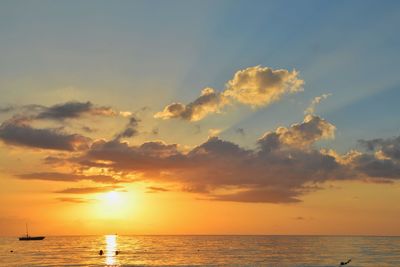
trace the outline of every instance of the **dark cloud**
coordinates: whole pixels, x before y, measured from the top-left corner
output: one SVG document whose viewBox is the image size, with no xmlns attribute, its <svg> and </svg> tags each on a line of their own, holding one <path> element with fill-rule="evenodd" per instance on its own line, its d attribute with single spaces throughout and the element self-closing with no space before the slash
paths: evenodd
<svg viewBox="0 0 400 267">
<path fill-rule="evenodd" d="M 36 148 L 57 150 L 74 151 L 87 149 L 91 142 L 90 138 L 77 134 L 68 134 L 57 128 L 46 128 L 40 129 L 34 128 L 27 124 L 14 120 L 10 121 L 6 121 L 0 125 L 0 140 L 7 144 L 19 146 L 24 146 Z"/>
<path fill-rule="evenodd" d="M 222 140 L 217 137 L 211 137 L 205 142 L 186 152 L 179 151 L 177 144 L 166 144 L 162 142 L 147 142 L 139 146 L 131 146 L 127 143 L 116 140 L 111 141 L 97 140 L 79 161 L 81 165 L 89 168 L 100 162 L 107 162 L 107 167 L 117 172 L 122 171 L 137 173 L 141 174 L 142 179 L 149 179 L 164 182 L 177 182 L 182 184 L 185 191 L 196 192 L 204 194 L 215 200 L 253 202 L 277 202 L 281 203 L 298 202 L 303 194 L 321 189 L 315 185 L 329 180 L 353 178 L 351 171 L 332 156 L 315 149 L 312 145 L 317 141 L 324 138 L 329 138 L 333 133 L 334 127 L 323 119 L 312 115 L 299 124 L 295 124 L 288 128 L 281 127 L 279 131 L 268 133 L 258 141 L 258 146 L 254 149 L 245 149 L 232 142 Z M 217 193 L 221 189 L 229 189 L 233 193 L 225 194 Z"/>
<path fill-rule="evenodd" d="M 85 194 L 100 193 L 105 192 L 112 191 L 116 189 L 121 189 L 124 187 L 118 186 L 105 186 L 101 187 L 88 187 L 72 188 L 68 188 L 63 190 L 57 191 L 54 193 L 73 194 Z"/>
<path fill-rule="evenodd" d="M 366 153 L 357 152 L 352 155 L 348 161 L 352 166 L 355 169 L 360 173 L 364 174 L 364 181 L 378 183 L 390 183 L 394 180 L 400 179 L 400 136 L 398 137 L 383 139 L 382 138 L 369 140 L 359 140 L 359 144 L 366 150 Z"/>
<path fill-rule="evenodd" d="M 73 101 L 59 104 L 48 107 L 43 107 L 43 109 L 40 113 L 36 115 L 36 119 L 42 119 L 61 120 L 75 118 L 77 118 L 85 114 L 99 115 L 106 116 L 116 115 L 117 113 L 110 107 L 99 107 L 95 106 L 90 102 L 80 102 Z"/>
<path fill-rule="evenodd" d="M 382 153 L 382 156 L 393 159 L 400 160 L 400 135 L 399 137 L 393 138 L 383 139 L 363 140 L 359 140 L 359 144 L 365 148 L 369 151 L 374 151 L 378 152 L 378 151 Z"/>
<path fill-rule="evenodd" d="M 127 116 L 131 114 L 130 112 L 116 111 L 110 107 L 104 106 L 99 106 L 95 105 L 88 101 L 86 102 L 71 101 L 64 103 L 56 104 L 49 107 L 41 105 L 33 104 L 26 105 L 20 106 L 14 106 L 0 107 L 0 113 L 11 112 L 15 112 L 12 120 L 16 121 L 17 120 L 27 122 L 31 122 L 37 120 L 42 120 L 63 121 L 67 119 L 76 119 L 81 117 L 85 115 L 100 116 L 117 116 L 115 115 Z"/>
<path fill-rule="evenodd" d="M 15 175 L 20 179 L 29 180 L 37 180 L 54 181 L 71 182 L 75 182 L 85 180 L 90 180 L 94 182 L 101 183 L 116 183 L 120 182 L 120 181 L 111 176 L 107 175 L 86 175 L 66 173 L 52 172 L 40 172 L 36 173 L 31 173 Z"/>
<path fill-rule="evenodd" d="M 139 120 L 133 116 L 129 118 L 129 121 L 125 128 L 119 133 L 115 136 L 115 140 L 118 140 L 122 138 L 129 138 L 137 135 L 138 133 L 138 129 L 137 131 Z"/>
<path fill-rule="evenodd" d="M 144 180 L 157 183 L 178 184 L 182 191 L 200 194 L 206 199 L 221 201 L 283 203 L 295 203 L 300 201 L 305 194 L 322 189 L 322 184 L 329 181 L 350 179 L 369 182 L 386 183 L 400 178 L 399 148 L 400 138 L 365 140 L 360 141 L 361 146 L 365 148 L 365 152 L 351 151 L 343 156 L 332 150 L 319 149 L 314 145 L 320 140 L 334 138 L 336 127 L 324 119 L 313 114 L 307 114 L 302 122 L 286 127 L 280 127 L 263 135 L 250 150 L 231 142 L 213 136 L 201 144 L 190 149 L 183 149 L 177 144 L 167 144 L 161 141 L 152 141 L 137 145 L 130 145 L 121 139 L 137 135 L 138 119 L 131 115 L 126 127 L 111 140 L 99 140 L 93 141 L 83 136 L 75 134 L 68 134 L 59 129 L 50 128 L 40 129 L 32 128 L 24 117 L 14 117 L 0 126 L 0 139 L 9 144 L 68 151 L 64 153 L 53 154 L 45 159 L 45 163 L 69 166 L 74 170 L 72 174 L 52 172 L 22 174 L 17 176 L 21 179 L 29 179 L 55 181 L 68 181 L 73 182 L 85 180 L 108 184 L 133 181 L 106 175 L 83 175 L 82 172 L 93 167 L 103 168 L 107 173 L 128 174 L 134 176 L 136 180 Z M 58 193 L 88 193 L 103 192 L 122 188 L 114 186 L 101 187 L 69 188 Z M 162 187 L 149 187 L 147 192 L 162 192 L 169 190 Z M 71 151 L 81 151 L 72 155 L 65 155 Z"/>
<path fill-rule="evenodd" d="M 397 159 L 385 158 L 377 158 L 377 156 L 372 154 L 362 154 L 352 159 L 352 163 L 355 169 L 362 173 L 363 173 L 369 177 L 377 178 L 400 179 L 400 164 Z M 382 181 L 374 180 L 381 183 Z M 374 181 L 373 179 L 368 181 Z"/>
</svg>

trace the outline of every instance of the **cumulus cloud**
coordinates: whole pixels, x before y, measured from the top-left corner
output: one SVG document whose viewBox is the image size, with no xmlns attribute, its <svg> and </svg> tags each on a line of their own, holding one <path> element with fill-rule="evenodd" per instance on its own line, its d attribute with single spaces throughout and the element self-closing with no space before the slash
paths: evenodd
<svg viewBox="0 0 400 267">
<path fill-rule="evenodd" d="M 156 113 L 153 117 L 164 119 L 178 118 L 190 121 L 198 121 L 210 114 L 221 112 L 222 108 L 227 105 L 236 102 L 252 106 L 265 106 L 279 100 L 285 94 L 298 92 L 303 90 L 304 81 L 298 78 L 298 71 L 290 71 L 281 69 L 276 70 L 266 67 L 256 66 L 240 70 L 234 74 L 233 78 L 227 82 L 225 90 L 220 93 L 211 88 L 206 88 L 202 90 L 200 97 L 187 105 L 180 103 L 173 103 L 165 107 L 163 111 Z"/>
<path fill-rule="evenodd" d="M 164 110 L 155 114 L 154 117 L 163 119 L 180 118 L 185 120 L 194 121 L 198 121 L 202 119 L 206 116 L 211 113 L 219 113 L 224 106 L 229 103 L 228 102 L 224 95 L 217 92 L 211 88 L 206 88 L 202 90 L 200 97 L 199 97 L 194 101 L 186 105 L 181 103 L 173 103 L 165 107 Z"/>
<path fill-rule="evenodd" d="M 272 149 L 283 144 L 284 145 L 306 148 L 317 141 L 323 139 L 334 139 L 336 127 L 330 123 L 323 119 L 318 116 L 312 115 L 306 115 L 303 122 L 301 123 L 294 124 L 288 128 L 284 127 L 279 127 L 273 132 L 268 132 L 258 141 L 260 145 L 264 147 L 264 149 Z"/>
<path fill-rule="evenodd" d="M 77 134 L 69 134 L 64 132 L 58 128 L 46 128 L 40 129 L 34 128 L 27 124 L 18 120 L 11 120 L 5 122 L 0 125 L 0 139 L 5 143 L 10 145 L 23 146 L 35 148 L 59 150 L 72 151 L 76 151 L 86 149 L 88 148 L 91 142 L 90 138 Z"/>
<path fill-rule="evenodd" d="M 328 98 L 328 97 L 332 95 L 332 94 L 328 93 L 330 94 L 324 94 L 320 96 L 315 97 L 311 102 L 309 106 L 307 108 L 304 113 L 307 114 L 314 114 L 316 106 L 323 100 Z"/>
<path fill-rule="evenodd" d="M 281 127 L 274 131 L 267 133 L 258 140 L 256 149 L 245 149 L 232 142 L 223 140 L 215 136 L 210 137 L 207 141 L 187 151 L 180 151 L 178 144 L 167 144 L 163 142 L 147 142 L 138 146 L 131 146 L 127 143 L 116 140 L 109 141 L 101 140 L 94 142 L 91 147 L 78 161 L 83 168 L 89 168 L 101 162 L 107 162 L 107 167 L 113 171 L 133 173 L 140 175 L 141 179 L 162 182 L 175 182 L 182 185 L 183 190 L 191 192 L 198 192 L 213 200 L 230 201 L 283 203 L 298 202 L 303 194 L 320 188 L 314 185 L 330 180 L 354 178 L 352 172 L 344 165 L 337 161 L 335 157 L 314 148 L 313 143 L 324 138 L 334 138 L 334 126 L 318 116 L 308 115 L 302 123 L 292 125 L 287 128 Z"/>
<path fill-rule="evenodd" d="M 298 92 L 303 90 L 304 81 L 298 78 L 298 71 L 290 71 L 282 69 L 276 70 L 266 67 L 256 66 L 254 67 L 250 67 L 236 72 L 233 78 L 227 84 L 227 88 L 224 92 L 224 96 L 229 96 L 242 103 L 254 106 L 265 106 L 280 99 L 285 94 Z"/>
<path fill-rule="evenodd" d="M 131 145 L 122 139 L 137 135 L 138 119 L 132 115 L 124 129 L 109 140 L 101 139 L 95 140 L 76 134 L 69 134 L 58 128 L 44 128 L 38 129 L 31 126 L 29 119 L 23 116 L 16 116 L 0 125 L 0 140 L 8 144 L 66 151 L 58 154 L 52 154 L 45 159 L 49 166 L 69 166 L 73 173 L 46 172 L 21 174 L 16 176 L 20 179 L 71 182 L 90 181 L 108 186 L 69 188 L 57 192 L 59 193 L 82 194 L 122 190 L 117 184 L 132 182 L 119 176 L 134 177 L 134 182 L 139 180 L 158 184 L 168 184 L 187 192 L 197 193 L 209 200 L 221 201 L 281 203 L 295 203 L 301 201 L 303 195 L 321 188 L 324 182 L 349 179 L 377 183 L 386 183 L 400 179 L 400 137 L 384 139 L 359 140 L 363 151 L 352 150 L 343 155 L 331 149 L 320 149 L 314 144 L 321 140 L 335 138 L 336 127 L 326 120 L 314 114 L 313 108 L 305 116 L 303 121 L 289 126 L 281 126 L 262 135 L 251 148 L 244 148 L 233 142 L 220 139 L 214 130 L 206 141 L 192 148 L 183 147 L 178 144 L 168 144 L 159 140 L 150 141 L 135 145 Z M 260 88 L 273 88 L 281 86 L 285 77 L 291 73 L 257 67 L 255 70 L 246 70 L 228 83 L 227 88 L 222 94 L 209 89 L 201 95 L 216 94 L 217 100 L 204 99 L 184 106 L 182 112 L 175 116 L 192 120 L 197 120 L 211 113 L 219 112 L 226 103 L 221 101 L 249 103 L 225 92 L 231 87 L 242 86 L 247 80 L 252 95 L 254 83 L 261 83 Z M 165 192 L 169 190 L 161 186 L 147 187 L 148 192 Z M 47 115 L 62 120 L 78 116 L 67 112 L 69 116 Z M 88 175 L 94 168 L 101 168 L 101 175 Z M 325 98 L 321 95 L 321 99 L 313 101 L 314 105 Z M 244 134 L 246 129 L 242 129 L 238 134 Z M 281 96 L 271 97 L 267 99 L 277 99 Z M 282 77 L 273 79 L 274 74 Z M 288 89 L 282 93 L 291 93 Z M 266 104 L 272 102 L 262 100 Z M 256 100 L 253 105 L 259 105 Z"/>
</svg>

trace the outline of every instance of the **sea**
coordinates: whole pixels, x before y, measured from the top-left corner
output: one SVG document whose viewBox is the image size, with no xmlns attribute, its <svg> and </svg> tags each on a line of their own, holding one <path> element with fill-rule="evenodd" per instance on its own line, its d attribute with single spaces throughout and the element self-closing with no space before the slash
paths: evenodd
<svg viewBox="0 0 400 267">
<path fill-rule="evenodd" d="M 0 265 L 9 267 L 16 266 L 83 266 L 311 266 L 337 266 L 351 259 L 349 263 L 341 266 L 400 266 L 400 237 L 352 236 L 209 236 L 202 235 L 194 236 L 141 236 L 106 235 L 102 236 L 49 236 L 41 241 L 20 241 L 15 237 L 0 237 Z M 99 254 L 102 249 L 103 255 Z"/>
</svg>

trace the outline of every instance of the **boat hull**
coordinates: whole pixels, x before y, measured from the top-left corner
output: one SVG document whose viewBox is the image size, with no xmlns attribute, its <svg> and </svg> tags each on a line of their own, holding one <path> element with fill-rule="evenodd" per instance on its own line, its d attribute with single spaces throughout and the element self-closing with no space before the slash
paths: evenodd
<svg viewBox="0 0 400 267">
<path fill-rule="evenodd" d="M 29 241 L 42 240 L 46 237 L 42 236 L 38 236 L 32 237 L 28 236 L 30 237 L 19 237 L 19 240 L 22 241 Z"/>
</svg>

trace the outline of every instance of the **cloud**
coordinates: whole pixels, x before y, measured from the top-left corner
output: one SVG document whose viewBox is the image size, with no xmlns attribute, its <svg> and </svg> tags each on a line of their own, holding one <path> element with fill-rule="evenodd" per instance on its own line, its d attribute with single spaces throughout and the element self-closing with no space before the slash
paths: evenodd
<svg viewBox="0 0 400 267">
<path fill-rule="evenodd" d="M 216 113 L 220 112 L 221 108 L 228 104 L 227 100 L 222 94 L 215 92 L 215 90 L 211 88 L 206 88 L 202 90 L 200 97 L 199 97 L 194 101 L 186 105 L 181 103 L 173 103 L 165 107 L 163 111 L 159 112 L 154 115 L 155 118 L 165 119 L 178 118 L 191 121 L 198 121 L 202 119 L 206 116 L 211 113 Z"/>
<path fill-rule="evenodd" d="M 147 187 L 147 193 L 154 193 L 167 192 L 171 190 L 162 187 L 150 186 L 151 187 Z"/>
<path fill-rule="evenodd" d="M 360 154 L 352 160 L 351 164 L 360 172 L 364 174 L 368 177 L 390 179 L 400 179 L 400 164 L 398 160 L 390 158 L 386 159 L 381 159 L 375 155 L 367 154 Z M 376 179 L 370 179 L 366 181 L 373 182 L 381 183 L 383 182 Z"/>
<path fill-rule="evenodd" d="M 108 106 L 99 106 L 94 104 L 89 101 L 85 102 L 73 101 L 68 101 L 70 102 L 61 103 L 53 105 L 49 107 L 41 105 L 33 104 L 26 105 L 20 106 L 14 106 L 0 107 L 0 113 L 15 111 L 18 113 L 14 117 L 14 119 L 17 118 L 26 122 L 30 122 L 36 120 L 40 120 L 63 121 L 67 119 L 77 119 L 82 117 L 86 115 L 99 116 L 115 116 L 119 115 L 123 117 L 130 116 L 133 114 L 128 111 L 118 111 Z"/>
<path fill-rule="evenodd" d="M 328 97 L 332 95 L 332 94 L 328 93 L 330 94 L 324 94 L 320 96 L 315 97 L 311 102 L 309 106 L 307 108 L 304 113 L 307 114 L 314 114 L 316 106 L 323 100 L 328 98 Z"/>
<path fill-rule="evenodd" d="M 139 120 L 133 116 L 131 117 L 130 117 L 129 121 L 124 130 L 123 130 L 115 136 L 115 139 L 118 140 L 122 138 L 129 138 L 134 136 L 138 134 L 138 129 L 137 131 Z"/>
<path fill-rule="evenodd" d="M 123 188 L 115 185 L 117 183 L 126 183 L 134 181 L 119 177 L 135 177 L 135 181 L 139 180 L 158 184 L 172 184 L 183 191 L 200 194 L 205 199 L 217 201 L 227 201 L 257 203 L 299 203 L 305 194 L 322 189 L 323 184 L 330 181 L 353 180 L 378 183 L 387 183 L 400 179 L 400 137 L 384 139 L 359 140 L 363 151 L 350 151 L 343 155 L 331 149 L 319 149 L 315 144 L 321 140 L 335 138 L 336 127 L 326 120 L 314 114 L 306 114 L 303 121 L 289 126 L 281 126 L 262 135 L 251 148 L 244 148 L 233 142 L 224 140 L 213 134 L 204 142 L 191 148 L 184 147 L 179 144 L 169 144 L 159 140 L 150 141 L 135 145 L 131 145 L 122 139 L 137 135 L 138 120 L 132 116 L 123 130 L 110 140 L 105 139 L 93 140 L 80 135 L 64 133 L 60 128 L 33 128 L 25 118 L 16 116 L 0 125 L 0 139 L 9 144 L 66 151 L 57 155 L 53 153 L 44 160 L 48 163 L 71 167 L 72 173 L 46 172 L 30 173 L 17 175 L 19 179 L 73 182 L 86 180 L 111 185 L 63 189 L 57 193 L 85 194 L 110 191 Z M 86 175 L 92 167 L 101 168 L 106 175 Z M 165 192 L 169 190 L 160 185 L 147 188 L 148 192 Z"/>
<path fill-rule="evenodd" d="M 222 133 L 222 129 L 216 128 L 212 128 L 208 130 L 208 136 L 211 137 L 217 136 L 220 135 L 221 131 Z"/>
<path fill-rule="evenodd" d="M 71 151 L 76 151 L 86 149 L 88 148 L 91 142 L 90 138 L 77 134 L 68 134 L 57 128 L 45 128 L 41 129 L 33 128 L 29 125 L 19 121 L 10 120 L 0 124 L 0 139 L 5 143 L 10 145 L 23 146 L 35 148 Z"/>
<path fill-rule="evenodd" d="M 389 158 L 393 159 L 400 160 L 400 135 L 399 137 L 393 138 L 384 139 L 378 138 L 380 139 L 364 140 L 359 140 L 359 144 L 363 147 L 369 151 L 373 151 L 381 154 L 382 158 Z"/>
<path fill-rule="evenodd" d="M 120 111 L 119 114 L 123 117 L 131 117 L 133 115 L 132 112 L 128 111 Z"/>
<path fill-rule="evenodd" d="M 116 183 L 120 182 L 119 180 L 114 178 L 114 177 L 107 175 L 87 175 L 70 173 L 48 172 L 38 172 L 36 173 L 29 173 L 16 175 L 19 179 L 30 180 L 35 180 L 54 181 L 71 182 L 75 182 L 84 180 L 88 180 L 99 183 Z"/>
<path fill-rule="evenodd" d="M 275 70 L 267 67 L 255 66 L 236 72 L 231 80 L 227 82 L 225 90 L 220 93 L 211 88 L 206 88 L 202 90 L 200 97 L 187 105 L 180 103 L 173 103 L 165 107 L 162 111 L 155 114 L 154 117 L 164 119 L 177 118 L 190 121 L 198 121 L 210 114 L 215 113 L 220 113 L 223 107 L 236 101 L 240 103 L 252 106 L 266 106 L 280 99 L 285 94 L 298 92 L 303 90 L 304 81 L 298 78 L 298 72 L 285 70 L 281 69 Z"/>
<path fill-rule="evenodd" d="M 120 189 L 124 187 L 118 186 L 104 186 L 102 187 L 86 187 L 72 188 L 68 188 L 63 190 L 57 191 L 54 193 L 71 194 L 84 194 L 101 193 L 115 190 L 116 189 Z"/>
<path fill-rule="evenodd" d="M 336 127 L 318 116 L 312 115 L 306 115 L 303 122 L 301 123 L 294 124 L 288 128 L 284 127 L 279 127 L 273 132 L 268 132 L 257 142 L 266 150 L 274 149 L 278 146 L 283 145 L 306 148 L 317 141 L 323 139 L 334 139 Z"/>
<path fill-rule="evenodd" d="M 241 103 L 253 106 L 264 106 L 279 100 L 284 94 L 298 92 L 303 90 L 304 81 L 298 78 L 298 71 L 290 71 L 282 69 L 276 70 L 266 67 L 256 66 L 254 67 L 250 67 L 236 72 L 233 78 L 227 84 L 227 88 L 224 92 L 224 96 L 230 96 Z"/>
<path fill-rule="evenodd" d="M 334 138 L 334 126 L 318 116 L 307 115 L 302 123 L 294 124 L 288 128 L 282 127 L 267 133 L 258 140 L 256 149 L 245 149 L 232 142 L 223 140 L 215 136 L 211 137 L 205 142 L 185 152 L 180 150 L 178 144 L 167 144 L 163 142 L 147 142 L 137 146 L 131 146 L 127 143 L 116 140 L 109 141 L 101 140 L 94 142 L 91 147 L 78 161 L 83 168 L 89 168 L 101 162 L 107 162 L 107 166 L 111 171 L 133 173 L 140 176 L 140 179 L 158 182 L 174 182 L 182 185 L 183 190 L 202 194 L 213 200 L 251 202 L 292 203 L 300 201 L 301 196 L 311 191 L 320 189 L 317 184 L 330 180 L 345 179 L 353 179 L 354 175 L 345 165 L 340 163 L 334 156 L 316 149 L 312 146 L 316 141 L 326 138 Z"/>
<path fill-rule="evenodd" d="M 64 103 L 58 104 L 48 107 L 40 105 L 26 105 L 18 107 L 12 107 L 11 110 L 17 110 L 19 112 L 0 125 L 0 140 L 7 144 L 19 146 L 24 146 L 36 148 L 70 151 L 77 151 L 88 148 L 92 140 L 89 138 L 79 134 L 70 134 L 63 131 L 63 127 L 54 128 L 50 127 L 44 128 L 36 128 L 32 126 L 34 122 L 42 120 L 48 120 L 52 121 L 63 122 L 67 119 L 79 118 L 87 114 L 101 116 L 114 116 L 119 114 L 110 107 L 97 106 L 89 102 L 83 102 L 71 101 Z M 127 137 L 136 134 L 131 118 L 130 123 L 124 131 L 120 133 L 120 137 Z M 80 129 L 90 133 L 94 131 L 91 127 L 86 125 Z"/>
<path fill-rule="evenodd" d="M 90 202 L 90 200 L 83 198 L 77 198 L 65 197 L 61 197 L 56 199 L 62 202 L 77 203 L 86 203 Z"/>
<path fill-rule="evenodd" d="M 271 188 L 262 188 L 260 189 L 255 189 L 245 190 L 238 192 L 230 194 L 223 194 L 215 196 L 212 200 L 224 201 L 241 202 L 264 203 L 292 203 L 301 202 L 297 197 L 301 194 L 294 191 Z"/>
<path fill-rule="evenodd" d="M 114 116 L 118 113 L 110 107 L 99 107 L 95 106 L 90 102 L 80 102 L 72 101 L 67 103 L 58 104 L 48 107 L 43 107 L 43 109 L 40 113 L 36 115 L 36 119 L 65 120 L 66 119 L 77 118 L 85 114 L 97 115 L 106 116 Z"/>
</svg>

